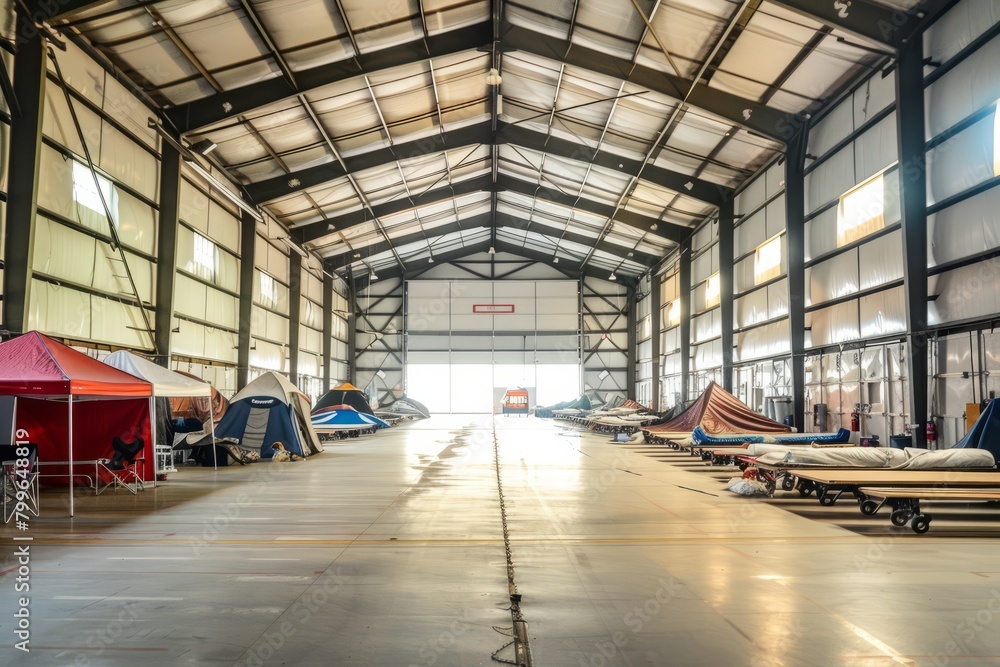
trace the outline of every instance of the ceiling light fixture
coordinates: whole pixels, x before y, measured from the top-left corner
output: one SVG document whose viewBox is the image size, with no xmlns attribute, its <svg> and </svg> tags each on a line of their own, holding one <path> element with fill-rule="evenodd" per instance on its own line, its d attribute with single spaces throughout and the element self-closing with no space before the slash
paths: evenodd
<svg viewBox="0 0 1000 667">
<path fill-rule="evenodd" d="M 190 150 L 196 153 L 204 156 L 207 155 L 217 148 L 217 144 L 209 139 L 205 138 L 190 145 Z"/>
<path fill-rule="evenodd" d="M 559 263 L 559 257 L 555 257 L 553 260 L 554 265 Z"/>
<path fill-rule="evenodd" d="M 377 280 L 379 278 L 373 270 L 370 275 L 370 280 L 373 281 Z"/>
<path fill-rule="evenodd" d="M 193 160 L 185 159 L 184 163 L 207 182 L 212 187 L 236 205 L 242 210 L 250 215 L 253 219 L 259 223 L 265 222 L 263 216 L 253 207 L 232 191 L 199 164 Z"/>
<path fill-rule="evenodd" d="M 488 254 L 491 255 L 495 255 L 496 253 L 495 247 L 491 245 L 488 250 Z"/>
<path fill-rule="evenodd" d="M 488 72 L 486 79 L 487 85 L 493 86 L 502 85 L 502 78 L 499 72 L 496 68 L 491 68 Z"/>
<path fill-rule="evenodd" d="M 277 241 L 278 240 L 284 243 L 291 250 L 303 257 L 307 257 L 308 255 L 304 249 L 294 242 L 288 237 L 278 237 Z"/>
<path fill-rule="evenodd" d="M 613 281 L 617 280 L 617 278 L 613 270 L 609 276 L 609 280 Z"/>
</svg>

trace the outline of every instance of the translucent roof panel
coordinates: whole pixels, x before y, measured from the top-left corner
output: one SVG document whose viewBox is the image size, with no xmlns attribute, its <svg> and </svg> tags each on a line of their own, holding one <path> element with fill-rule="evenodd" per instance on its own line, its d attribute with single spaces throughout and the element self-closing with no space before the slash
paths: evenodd
<svg viewBox="0 0 1000 667">
<path fill-rule="evenodd" d="M 750 3 L 725 0 L 511 0 L 501 3 L 500 32 L 493 36 L 492 3 L 482 0 L 104 0 L 52 20 L 59 29 L 74 32 L 111 60 L 181 133 L 186 146 L 207 138 L 217 145 L 208 158 L 301 241 L 337 262 L 397 243 L 416 254 L 435 252 L 437 242 L 461 248 L 470 235 L 492 234 L 549 254 L 568 253 L 602 270 L 639 271 L 676 246 L 649 228 L 660 220 L 691 230 L 783 147 L 761 115 L 812 114 L 871 68 L 885 65 L 884 49 L 838 27 L 768 0 Z M 867 0 L 883 7 L 912 12 L 918 0 Z M 371 266 L 394 266 L 397 256 L 380 250 Z M 488 75 L 493 65 L 499 67 L 500 85 Z M 370 264 L 367 256 L 356 259 L 359 271 Z"/>
</svg>

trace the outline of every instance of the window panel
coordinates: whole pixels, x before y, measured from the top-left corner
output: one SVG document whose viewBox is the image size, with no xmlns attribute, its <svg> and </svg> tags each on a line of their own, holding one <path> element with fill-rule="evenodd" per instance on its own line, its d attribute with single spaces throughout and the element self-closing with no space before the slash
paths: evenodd
<svg viewBox="0 0 1000 667">
<path fill-rule="evenodd" d="M 838 247 L 842 247 L 876 232 L 884 228 L 884 187 L 882 174 L 879 174 L 847 192 L 840 198 L 837 214 L 837 239 Z"/>
</svg>

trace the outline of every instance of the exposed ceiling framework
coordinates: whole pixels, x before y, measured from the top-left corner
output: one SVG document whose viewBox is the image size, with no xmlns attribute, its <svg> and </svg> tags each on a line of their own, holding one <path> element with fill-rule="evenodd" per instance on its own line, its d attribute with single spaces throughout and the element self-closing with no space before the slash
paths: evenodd
<svg viewBox="0 0 1000 667">
<path fill-rule="evenodd" d="M 494 249 L 552 263 L 568 273 L 639 275 L 678 244 L 790 138 L 812 114 L 866 70 L 881 65 L 927 17 L 948 3 L 941 0 L 855 0 L 850 4 L 796 0 L 197 0 L 84 2 L 64 0 L 51 23 L 103 53 L 161 108 L 164 119 L 190 142 L 208 139 L 218 145 L 213 155 L 260 205 L 290 228 L 294 237 L 324 257 L 330 269 L 358 274 L 420 271 L 433 261 Z"/>
</svg>

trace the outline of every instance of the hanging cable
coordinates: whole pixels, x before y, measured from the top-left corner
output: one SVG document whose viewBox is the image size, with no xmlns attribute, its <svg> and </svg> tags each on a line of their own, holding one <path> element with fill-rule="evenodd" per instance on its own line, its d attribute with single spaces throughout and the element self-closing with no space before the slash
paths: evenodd
<svg viewBox="0 0 1000 667">
<path fill-rule="evenodd" d="M 126 277 L 136 300 L 154 355 L 159 355 L 153 330 L 127 261 L 126 255 L 117 232 L 115 220 L 111 212 L 100 183 L 99 176 L 93 161 L 71 97 L 53 48 L 48 46 L 48 53 L 53 62 L 58 82 L 61 88 L 86 160 L 87 165 L 94 181 L 94 185 L 101 202 L 109 226 L 112 250 L 118 252 L 125 270 Z"/>
</svg>

